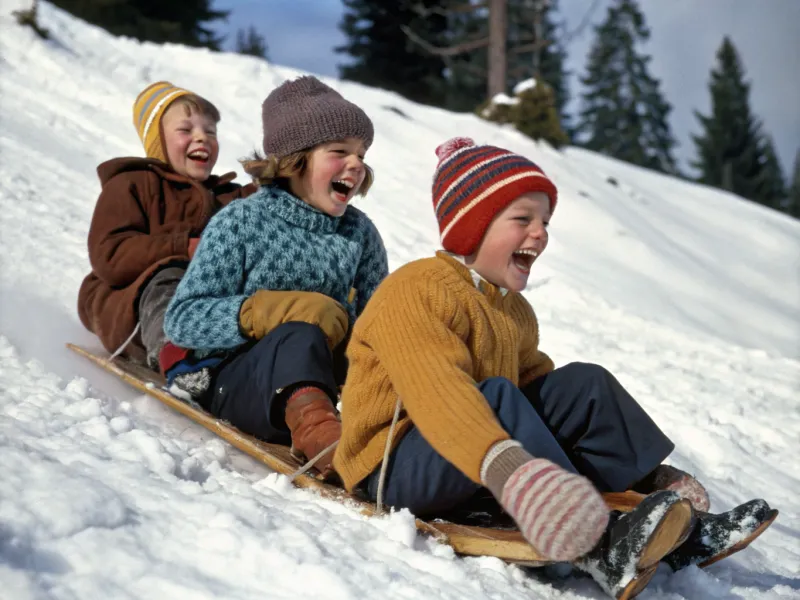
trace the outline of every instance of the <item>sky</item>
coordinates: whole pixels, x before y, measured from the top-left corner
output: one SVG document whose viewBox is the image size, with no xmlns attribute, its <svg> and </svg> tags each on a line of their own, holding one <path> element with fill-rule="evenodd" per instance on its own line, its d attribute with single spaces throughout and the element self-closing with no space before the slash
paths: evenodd
<svg viewBox="0 0 800 600">
<path fill-rule="evenodd" d="M 716 53 L 724 35 L 729 35 L 740 53 L 748 79 L 752 82 L 751 107 L 773 137 L 784 172 L 788 176 L 800 144 L 800 78 L 792 73 L 791 55 L 800 58 L 800 37 L 796 34 L 800 20 L 800 0 L 668 0 L 642 0 L 640 4 L 651 31 L 651 38 L 645 50 L 652 55 L 651 74 L 661 80 L 663 93 L 673 107 L 671 126 L 678 143 L 676 156 L 684 167 L 694 158 L 694 146 L 689 135 L 700 133 L 694 109 L 706 114 L 711 110 L 707 84 Z M 228 22 L 217 29 L 228 35 L 228 47 L 233 46 L 237 29 L 254 25 L 267 40 L 271 60 L 275 63 L 329 76 L 337 76 L 337 65 L 347 61 L 347 57 L 334 51 L 345 39 L 338 27 L 344 9 L 341 0 L 217 0 L 214 7 L 231 11 Z M 601 23 L 612 0 L 560 0 L 558 18 L 565 21 L 567 31 L 575 31 L 586 18 L 593 24 Z M 588 26 L 570 43 L 567 67 L 571 72 L 572 112 L 578 108 L 579 76 L 584 72 L 586 56 L 594 39 L 592 26 Z"/>
</svg>

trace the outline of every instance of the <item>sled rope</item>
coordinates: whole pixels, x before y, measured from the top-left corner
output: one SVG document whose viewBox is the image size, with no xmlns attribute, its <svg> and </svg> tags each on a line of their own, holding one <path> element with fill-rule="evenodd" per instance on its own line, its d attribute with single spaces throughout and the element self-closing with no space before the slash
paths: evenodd
<svg viewBox="0 0 800 600">
<path fill-rule="evenodd" d="M 293 473 L 289 476 L 290 482 L 294 482 L 296 478 L 302 475 L 312 468 L 316 463 L 322 457 L 337 446 L 340 440 L 336 440 L 326 448 L 321 451 L 304 465 L 299 469 Z"/>
<path fill-rule="evenodd" d="M 135 336 L 139 331 L 141 327 L 141 323 L 137 322 L 136 326 L 133 331 L 127 339 L 106 359 L 106 363 L 109 364 L 113 362 L 118 356 L 120 356 L 129 343 L 132 341 Z"/>
<path fill-rule="evenodd" d="M 399 396 L 398 396 L 392 421 L 387 438 L 379 476 L 376 505 L 378 514 L 383 513 L 383 494 L 385 482 L 386 471 L 388 464 L 392 443 L 402 404 Z"/>
</svg>

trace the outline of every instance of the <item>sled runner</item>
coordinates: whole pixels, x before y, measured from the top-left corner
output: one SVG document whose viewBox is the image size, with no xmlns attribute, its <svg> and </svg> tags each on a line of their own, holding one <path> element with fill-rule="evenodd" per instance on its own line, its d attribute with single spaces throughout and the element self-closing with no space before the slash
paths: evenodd
<svg viewBox="0 0 800 600">
<path fill-rule="evenodd" d="M 154 398 L 216 434 L 227 442 L 279 473 L 290 477 L 304 465 L 290 454 L 289 447 L 266 443 L 243 433 L 229 424 L 217 419 L 200 408 L 175 397 L 164 389 L 165 381 L 159 374 L 122 358 L 111 361 L 79 346 L 67 344 L 68 348 L 113 374 L 140 391 Z M 482 510 L 477 517 L 459 513 L 459 522 L 447 520 L 416 520 L 417 530 L 452 547 L 457 554 L 471 556 L 493 556 L 507 562 L 527 566 L 540 566 L 548 564 L 531 546 L 508 518 Z M 312 489 L 324 497 L 346 504 L 368 516 L 378 515 L 375 504 L 355 498 L 340 487 L 321 481 L 308 473 L 295 477 L 293 483 L 299 487 Z M 635 508 L 644 496 L 633 492 L 603 494 L 606 502 L 612 509 L 627 512 Z"/>
</svg>

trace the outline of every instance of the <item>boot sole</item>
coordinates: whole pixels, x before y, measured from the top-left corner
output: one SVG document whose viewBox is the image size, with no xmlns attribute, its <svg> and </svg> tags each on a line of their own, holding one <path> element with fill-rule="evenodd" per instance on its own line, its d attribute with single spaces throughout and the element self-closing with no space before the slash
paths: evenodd
<svg viewBox="0 0 800 600">
<path fill-rule="evenodd" d="M 656 572 L 661 559 L 686 540 L 691 531 L 694 520 L 694 514 L 690 502 L 684 499 L 677 502 L 669 507 L 649 539 L 646 547 L 636 566 L 636 575 L 616 595 L 616 600 L 630 600 L 639 594 L 645 589 Z"/>
<path fill-rule="evenodd" d="M 686 540 L 694 524 L 695 518 L 691 504 L 687 499 L 682 499 L 669 506 L 651 534 L 635 567 L 635 573 L 631 580 L 620 589 L 616 590 L 614 596 L 615 600 L 630 600 L 639 594 L 645 589 L 656 572 L 661 559 Z"/>
<path fill-rule="evenodd" d="M 698 564 L 698 568 L 705 568 L 734 554 L 746 548 L 768 528 L 772 524 L 779 514 L 778 510 L 774 509 L 769 512 L 769 518 L 763 523 L 745 539 L 736 544 L 726 551 L 712 557 L 704 562 Z"/>
<path fill-rule="evenodd" d="M 645 589 L 657 571 L 657 564 L 639 571 L 634 577 L 616 596 L 616 600 L 628 600 L 635 597 Z"/>
<path fill-rule="evenodd" d="M 694 514 L 690 501 L 682 499 L 669 507 L 651 536 L 644 551 L 637 564 L 637 573 L 657 566 L 661 559 L 684 542 L 690 533 L 694 520 Z"/>
</svg>

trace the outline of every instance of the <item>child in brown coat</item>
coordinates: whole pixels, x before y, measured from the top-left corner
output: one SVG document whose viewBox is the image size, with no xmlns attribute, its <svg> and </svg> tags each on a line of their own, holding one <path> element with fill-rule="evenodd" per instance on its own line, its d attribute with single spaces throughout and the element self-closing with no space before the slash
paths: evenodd
<svg viewBox="0 0 800 600">
<path fill-rule="evenodd" d="M 89 230 L 88 249 L 92 270 L 83 281 L 78 296 L 78 312 L 85 327 L 96 334 L 109 352 L 123 351 L 130 358 L 156 369 L 166 341 L 163 330 L 164 313 L 209 219 L 223 206 L 254 191 L 256 186 L 243 187 L 232 182 L 235 172 L 217 176 L 211 174 L 219 154 L 216 130 L 220 116 L 216 107 L 207 100 L 189 91 L 163 81 L 150 85 L 138 95 L 133 107 L 133 121 L 148 158 L 123 157 L 103 162 L 97 169 L 102 187 Z M 174 346 L 162 358 L 164 368 L 186 355 Z"/>
</svg>

